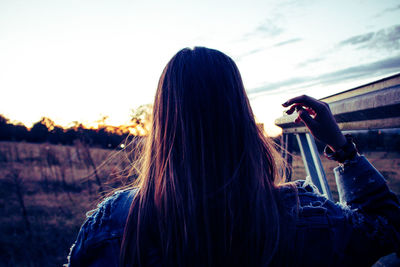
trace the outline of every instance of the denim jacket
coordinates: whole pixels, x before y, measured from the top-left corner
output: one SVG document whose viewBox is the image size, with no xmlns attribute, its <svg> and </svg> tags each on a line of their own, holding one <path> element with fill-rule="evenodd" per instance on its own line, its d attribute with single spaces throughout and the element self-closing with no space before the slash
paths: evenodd
<svg viewBox="0 0 400 267">
<path fill-rule="evenodd" d="M 289 257 L 293 257 L 296 266 L 370 266 L 381 257 L 392 252 L 400 253 L 400 206 L 397 197 L 389 190 L 383 177 L 367 160 L 364 156 L 357 156 L 355 160 L 348 165 L 336 167 L 334 171 L 340 199 L 340 203 L 334 203 L 319 193 L 317 189 L 309 179 L 294 182 L 296 187 L 283 185 L 279 187 L 285 205 L 296 217 L 295 234 L 291 243 L 291 252 Z M 81 228 L 76 241 L 71 248 L 68 266 L 118 266 L 120 248 L 125 224 L 136 189 L 132 190 L 119 191 L 99 204 L 97 209 L 90 213 Z"/>
</svg>

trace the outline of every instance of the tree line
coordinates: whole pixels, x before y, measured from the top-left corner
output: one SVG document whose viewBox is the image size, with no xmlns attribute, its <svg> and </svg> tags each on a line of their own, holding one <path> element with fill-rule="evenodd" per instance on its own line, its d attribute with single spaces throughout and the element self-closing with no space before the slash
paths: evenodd
<svg viewBox="0 0 400 267">
<path fill-rule="evenodd" d="M 43 143 L 47 142 L 53 144 L 72 145 L 78 140 L 92 146 L 115 149 L 128 138 L 130 139 L 137 135 L 146 135 L 147 131 L 145 125 L 148 120 L 151 106 L 144 105 L 132 111 L 131 117 L 132 117 L 130 126 L 113 127 L 105 124 L 106 117 L 104 117 L 97 128 L 89 128 L 80 123 L 76 122 L 70 128 L 64 128 L 55 124 L 51 119 L 44 117 L 33 125 L 30 129 L 21 123 L 11 123 L 9 119 L 0 114 L 0 141 L 23 141 L 35 143 Z M 355 141 L 360 151 L 395 151 L 400 152 L 400 130 L 394 131 L 371 130 L 356 133 L 352 133 Z M 293 135 L 290 143 L 290 151 L 299 152 L 299 148 Z M 282 142 L 280 136 L 272 138 L 278 145 Z M 317 142 L 317 146 L 320 151 L 323 151 L 324 144 Z M 134 133 L 132 135 L 132 128 Z"/>
<path fill-rule="evenodd" d="M 129 130 L 129 127 L 114 127 L 100 124 L 98 128 L 89 128 L 80 123 L 76 123 L 72 126 L 68 128 L 64 128 L 55 124 L 51 119 L 44 117 L 33 125 L 30 129 L 21 123 L 11 123 L 9 119 L 2 115 L 0 115 L 0 141 L 23 141 L 35 143 L 46 143 L 68 145 L 72 145 L 78 140 L 92 146 L 107 148 L 116 148 L 128 138 L 129 139 L 133 137 Z M 143 122 L 138 121 L 134 126 L 141 127 Z"/>
<path fill-rule="evenodd" d="M 0 141 L 23 141 L 35 143 L 43 143 L 47 142 L 52 144 L 73 145 L 77 140 L 91 146 L 114 149 L 119 147 L 122 143 L 129 142 L 133 137 L 147 135 L 148 131 L 148 123 L 150 119 L 152 108 L 152 104 L 144 104 L 135 109 L 131 109 L 130 120 L 130 125 L 112 126 L 106 124 L 107 116 L 102 117 L 98 122 L 98 127 L 94 128 L 88 127 L 80 123 L 75 121 L 71 127 L 65 128 L 55 124 L 50 118 L 43 117 L 30 128 L 19 122 L 15 123 L 11 122 L 4 115 L 0 114 Z"/>
</svg>

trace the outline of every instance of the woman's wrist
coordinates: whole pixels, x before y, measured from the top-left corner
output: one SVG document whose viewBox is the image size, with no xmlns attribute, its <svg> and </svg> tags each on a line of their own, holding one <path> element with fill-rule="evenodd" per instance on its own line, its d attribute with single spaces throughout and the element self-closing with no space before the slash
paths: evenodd
<svg viewBox="0 0 400 267">
<path fill-rule="evenodd" d="M 346 137 L 342 134 L 340 132 L 340 137 L 338 139 L 335 143 L 328 144 L 329 148 L 334 152 L 338 151 L 339 150 L 344 146 L 346 145 L 347 141 Z"/>
<path fill-rule="evenodd" d="M 337 161 L 340 163 L 343 163 L 350 160 L 354 159 L 358 153 L 356 146 L 353 141 L 353 139 L 351 135 L 346 135 L 345 138 L 345 143 L 335 149 L 332 149 L 331 146 L 326 146 L 324 150 L 324 155 L 329 159 Z"/>
</svg>

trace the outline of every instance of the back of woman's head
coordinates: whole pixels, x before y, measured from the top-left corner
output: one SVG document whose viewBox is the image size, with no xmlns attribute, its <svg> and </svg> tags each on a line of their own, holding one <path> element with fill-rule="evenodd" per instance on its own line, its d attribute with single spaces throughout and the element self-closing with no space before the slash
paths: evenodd
<svg viewBox="0 0 400 267">
<path fill-rule="evenodd" d="M 152 257 L 149 253 L 155 253 L 163 266 L 215 266 L 244 264 L 250 266 L 259 266 L 271 263 L 280 243 L 279 225 L 280 213 L 274 183 L 276 172 L 273 148 L 256 124 L 244 88 L 238 69 L 232 59 L 219 51 L 200 47 L 180 50 L 169 62 L 162 73 L 156 94 L 154 105 L 152 127 L 148 137 L 139 182 L 139 191 L 132 205 L 125 231 L 121 254 L 121 259 L 124 265 L 148 265 Z"/>
</svg>

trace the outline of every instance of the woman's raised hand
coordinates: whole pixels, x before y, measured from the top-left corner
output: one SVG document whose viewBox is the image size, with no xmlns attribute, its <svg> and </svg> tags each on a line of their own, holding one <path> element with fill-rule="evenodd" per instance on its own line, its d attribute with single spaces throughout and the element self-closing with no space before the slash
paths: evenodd
<svg viewBox="0 0 400 267">
<path fill-rule="evenodd" d="M 297 110 L 298 116 L 295 121 L 297 123 L 303 122 L 314 137 L 330 146 L 334 151 L 339 149 L 346 143 L 346 139 L 340 130 L 332 114 L 328 104 L 313 98 L 306 95 L 303 95 L 290 99 L 281 105 L 285 107 L 291 107 L 285 113 L 290 114 Z"/>
</svg>

